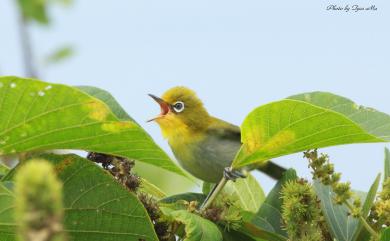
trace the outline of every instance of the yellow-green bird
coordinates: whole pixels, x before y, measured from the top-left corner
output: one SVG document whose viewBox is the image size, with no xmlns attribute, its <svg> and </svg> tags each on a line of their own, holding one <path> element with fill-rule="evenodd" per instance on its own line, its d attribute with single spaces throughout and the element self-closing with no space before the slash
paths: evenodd
<svg viewBox="0 0 390 241">
<path fill-rule="evenodd" d="M 225 168 L 229 167 L 241 145 L 240 128 L 234 125 L 214 117 L 209 114 L 195 92 L 185 87 L 175 87 L 165 92 L 161 98 L 149 94 L 160 105 L 161 113 L 150 121 L 156 121 L 159 125 L 163 135 L 167 140 L 176 158 L 185 170 L 201 180 L 212 183 L 217 183 L 226 172 Z M 271 162 L 268 162 L 258 169 L 276 179 L 280 179 L 285 169 Z M 235 178 L 238 174 L 229 174 Z"/>
</svg>

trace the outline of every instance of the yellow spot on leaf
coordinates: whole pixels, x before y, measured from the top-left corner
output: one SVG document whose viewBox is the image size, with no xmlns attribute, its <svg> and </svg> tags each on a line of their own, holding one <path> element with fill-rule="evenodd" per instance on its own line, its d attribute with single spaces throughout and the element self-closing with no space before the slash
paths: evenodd
<svg viewBox="0 0 390 241">
<path fill-rule="evenodd" d="M 255 151 L 261 147 L 264 143 L 265 131 L 263 127 L 264 126 L 254 126 L 252 130 L 243 132 L 246 133 L 242 140 L 245 144 L 245 151 L 251 153 Z"/>
<path fill-rule="evenodd" d="M 285 148 L 288 144 L 292 143 L 295 139 L 295 132 L 289 130 L 285 130 L 278 133 L 277 134 L 267 141 L 265 145 L 261 147 L 261 149 L 269 153 L 271 153 L 279 151 Z"/>
<path fill-rule="evenodd" d="M 264 139 L 264 131 L 260 131 L 260 129 L 255 132 L 251 132 L 251 136 L 246 140 L 244 148 L 245 146 L 244 152 L 245 150 L 246 155 L 251 154 L 255 152 L 260 150 L 265 152 L 270 153 L 281 150 L 282 149 L 287 145 L 294 141 L 295 137 L 295 133 L 292 131 L 288 130 L 284 130 L 277 133 L 276 135 L 269 137 L 269 139 Z"/>
<path fill-rule="evenodd" d="M 109 113 L 109 109 L 101 102 L 96 100 L 97 101 L 93 101 L 86 104 L 86 106 L 89 112 L 89 114 L 88 116 L 92 119 L 98 121 L 104 121 L 107 117 Z"/>
<path fill-rule="evenodd" d="M 127 121 L 123 121 L 121 122 L 113 122 L 105 123 L 101 125 L 102 130 L 109 132 L 111 132 L 116 133 L 124 130 L 134 128 L 136 125 L 134 123 Z"/>
</svg>

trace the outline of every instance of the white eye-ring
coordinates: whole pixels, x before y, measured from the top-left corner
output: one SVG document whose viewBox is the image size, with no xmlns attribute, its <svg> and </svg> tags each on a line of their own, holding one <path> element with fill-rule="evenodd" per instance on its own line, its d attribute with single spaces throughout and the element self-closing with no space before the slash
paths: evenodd
<svg viewBox="0 0 390 241">
<path fill-rule="evenodd" d="M 185 107 L 184 103 L 182 101 L 178 101 L 173 104 L 173 108 L 175 111 L 175 112 L 179 113 L 183 111 Z"/>
</svg>

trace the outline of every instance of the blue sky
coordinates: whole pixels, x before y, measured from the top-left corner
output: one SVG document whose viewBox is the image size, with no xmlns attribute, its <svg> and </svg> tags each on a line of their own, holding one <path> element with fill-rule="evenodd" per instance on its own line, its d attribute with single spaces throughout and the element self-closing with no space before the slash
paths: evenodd
<svg viewBox="0 0 390 241">
<path fill-rule="evenodd" d="M 379 10 L 354 13 L 325 11 L 330 2 L 306 0 L 296 1 L 178 1 L 75 1 L 73 6 L 67 9 L 56 7 L 50 9 L 53 25 L 46 27 L 32 26 L 31 31 L 36 59 L 39 64 L 40 76 L 45 81 L 75 85 L 93 85 L 109 90 L 123 106 L 154 138 L 168 152 L 169 148 L 162 138 L 157 125 L 144 122 L 159 111 L 147 93 L 159 95 L 169 88 L 180 84 L 193 88 L 204 101 L 210 113 L 238 125 L 242 122 L 248 112 L 259 105 L 295 94 L 315 90 L 329 91 L 349 98 L 359 103 L 390 114 L 390 33 L 388 25 L 390 21 L 390 3 L 385 0 L 379 0 L 369 4 L 364 1 L 336 1 L 331 3 L 342 5 L 348 4 L 376 5 Z M 383 169 L 383 143 L 326 148 L 322 151 L 329 153 L 338 171 L 343 172 L 343 179 L 351 181 L 355 189 L 367 190 L 377 174 Z M 0 1 L 0 26 L 2 33 L 0 40 L 0 75 L 23 75 L 14 1 Z M 64 64 L 48 67 L 42 64 L 43 57 L 60 45 L 71 44 L 75 46 L 76 55 Z M 296 168 L 301 175 L 308 176 L 307 162 L 299 154 L 278 159 L 278 163 Z M 267 191 L 272 185 L 272 181 L 261 175 L 256 175 Z"/>
</svg>

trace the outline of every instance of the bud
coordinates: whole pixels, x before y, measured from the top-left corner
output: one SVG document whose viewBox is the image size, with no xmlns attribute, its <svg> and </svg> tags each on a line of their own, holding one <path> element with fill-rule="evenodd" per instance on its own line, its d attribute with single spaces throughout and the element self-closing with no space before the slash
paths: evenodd
<svg viewBox="0 0 390 241">
<path fill-rule="evenodd" d="M 56 176 L 51 164 L 43 160 L 32 160 L 21 166 L 16 175 L 15 180 L 16 212 L 16 219 L 19 223 L 19 231 L 20 239 L 24 241 L 61 241 L 66 240 L 62 231 L 62 219 L 63 215 L 62 196 L 62 185 Z"/>
</svg>

